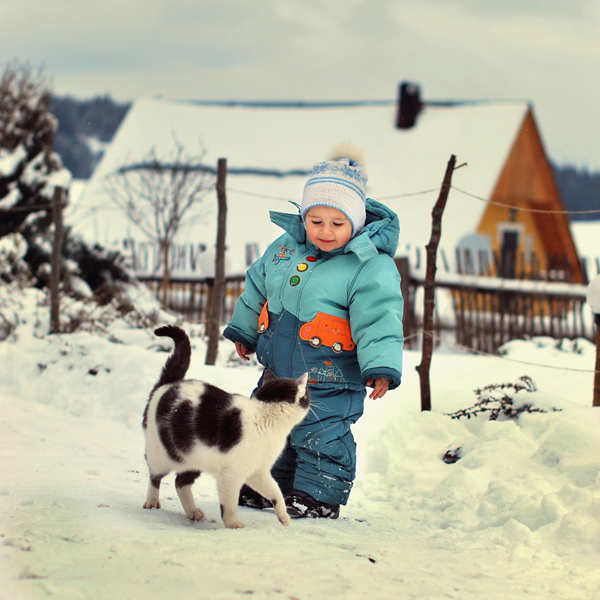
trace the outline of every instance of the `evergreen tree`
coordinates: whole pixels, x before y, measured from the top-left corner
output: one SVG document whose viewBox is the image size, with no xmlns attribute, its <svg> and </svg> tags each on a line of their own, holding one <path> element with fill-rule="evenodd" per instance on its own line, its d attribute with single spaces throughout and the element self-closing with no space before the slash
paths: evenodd
<svg viewBox="0 0 600 600">
<path fill-rule="evenodd" d="M 23 235 L 29 246 L 24 260 L 29 264 L 32 275 L 43 279 L 49 259 L 49 237 L 52 214 L 50 206 L 55 187 L 69 188 L 70 174 L 63 166 L 59 155 L 53 152 L 53 142 L 57 127 L 57 119 L 50 113 L 51 93 L 50 88 L 42 69 L 35 74 L 29 65 L 12 64 L 7 67 L 0 81 L 0 237 L 17 232 Z"/>
</svg>

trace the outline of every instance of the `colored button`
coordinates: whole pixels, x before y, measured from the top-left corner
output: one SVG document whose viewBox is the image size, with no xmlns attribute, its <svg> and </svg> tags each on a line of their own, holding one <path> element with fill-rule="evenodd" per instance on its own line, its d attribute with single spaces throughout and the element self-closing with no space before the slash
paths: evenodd
<svg viewBox="0 0 600 600">
<path fill-rule="evenodd" d="M 308 269 L 308 265 L 305 263 L 301 263 L 297 265 L 297 269 L 299 272 L 303 272 L 307 270 Z"/>
<path fill-rule="evenodd" d="M 318 259 L 315 257 L 311 256 L 307 256 L 306 259 L 307 261 L 312 262 L 316 262 Z"/>
<path fill-rule="evenodd" d="M 295 275 L 296 276 L 291 277 L 290 281 L 290 285 L 293 286 L 297 286 L 300 282 L 300 277 Z"/>
</svg>

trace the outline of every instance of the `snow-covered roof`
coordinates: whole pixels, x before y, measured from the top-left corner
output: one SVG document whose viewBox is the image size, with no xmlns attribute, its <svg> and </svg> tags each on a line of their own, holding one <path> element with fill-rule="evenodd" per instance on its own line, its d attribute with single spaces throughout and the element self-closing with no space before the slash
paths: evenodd
<svg viewBox="0 0 600 600">
<path fill-rule="evenodd" d="M 86 239 L 107 244 L 127 236 L 141 237 L 116 208 L 105 189 L 105 176 L 125 164 L 140 161 L 153 147 L 159 157 L 173 152 L 176 139 L 191 155 L 206 152 L 204 163 L 215 167 L 219 158 L 227 158 L 229 169 L 252 168 L 268 170 L 309 172 L 315 162 L 327 159 L 333 148 L 341 143 L 350 142 L 363 150 L 369 178 L 367 192 L 370 197 L 384 202 L 399 214 L 401 226 L 401 248 L 427 245 L 431 230 L 431 213 L 451 154 L 457 155 L 457 164 L 468 163 L 453 174 L 453 185 L 477 196 L 488 198 L 495 185 L 528 109 L 527 103 L 487 103 L 440 107 L 426 106 L 420 114 L 415 127 L 405 131 L 394 126 L 396 109 L 392 102 L 385 104 L 314 106 L 216 105 L 143 98 L 134 103 L 94 173 L 80 201 L 71 209 L 69 220 Z M 246 243 L 257 243 L 260 253 L 281 231 L 269 221 L 269 210 L 296 211 L 285 199 L 299 201 L 307 175 L 286 176 L 232 175 L 227 177 L 229 273 L 245 271 Z M 441 245 L 451 258 L 458 241 L 465 235 L 474 232 L 486 204 L 452 189 L 444 214 Z M 203 243 L 211 248 L 216 237 L 216 195 L 211 192 L 206 201 L 213 206 L 212 215 L 202 221 L 192 218 L 183 226 L 178 238 L 179 243 Z"/>
<path fill-rule="evenodd" d="M 598 241 L 600 238 L 600 221 L 579 221 L 571 223 L 571 229 L 579 255 L 587 261 L 587 274 L 590 279 L 600 273 L 600 245 Z"/>
</svg>

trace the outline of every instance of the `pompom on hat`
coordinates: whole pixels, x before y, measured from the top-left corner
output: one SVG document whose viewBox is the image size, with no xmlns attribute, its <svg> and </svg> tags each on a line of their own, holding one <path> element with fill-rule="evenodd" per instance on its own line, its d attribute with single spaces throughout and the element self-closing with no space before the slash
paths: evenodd
<svg viewBox="0 0 600 600">
<path fill-rule="evenodd" d="M 361 164 L 349 158 L 345 157 L 326 161 L 315 164 L 311 175 L 305 185 L 301 205 L 301 216 L 304 222 L 307 211 L 314 206 L 327 206 L 335 208 L 344 213 L 352 224 L 352 238 L 364 227 L 366 216 L 366 199 L 365 188 L 368 176 Z"/>
</svg>

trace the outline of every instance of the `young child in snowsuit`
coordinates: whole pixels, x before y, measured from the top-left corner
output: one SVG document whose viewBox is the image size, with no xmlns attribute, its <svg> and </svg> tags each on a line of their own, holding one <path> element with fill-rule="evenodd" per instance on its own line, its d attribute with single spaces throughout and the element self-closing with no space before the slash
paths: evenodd
<svg viewBox="0 0 600 600">
<path fill-rule="evenodd" d="M 279 377 L 297 377 L 308 371 L 312 411 L 291 433 L 286 448 L 271 472 L 279 484 L 292 517 L 338 517 L 340 505 L 346 505 L 355 475 L 356 455 L 351 426 L 362 414 L 367 385 L 373 387 L 370 398 L 377 399 L 401 383 L 403 333 L 402 326 L 403 301 L 400 289 L 400 278 L 393 259 L 398 243 L 399 224 L 397 215 L 383 205 L 365 197 L 366 173 L 360 164 L 347 158 L 316 163 L 304 189 L 299 215 L 271 212 L 271 220 L 285 231 L 248 270 L 244 292 L 238 301 L 231 321 L 223 335 L 235 343 L 238 354 L 243 358 L 256 351 L 259 362 Z M 239 503 L 258 507 L 251 491 L 243 488 Z"/>
</svg>

